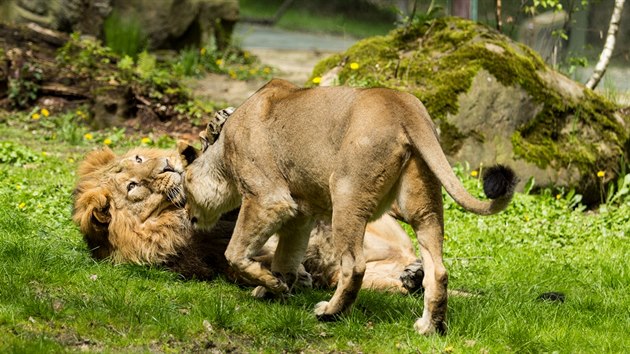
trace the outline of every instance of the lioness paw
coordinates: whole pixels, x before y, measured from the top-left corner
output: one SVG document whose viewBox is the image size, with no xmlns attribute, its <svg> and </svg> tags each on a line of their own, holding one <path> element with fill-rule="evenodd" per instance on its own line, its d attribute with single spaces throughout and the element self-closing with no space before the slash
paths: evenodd
<svg viewBox="0 0 630 354">
<path fill-rule="evenodd" d="M 403 286 L 410 294 L 419 293 L 421 294 L 423 291 L 422 282 L 424 277 L 424 273 L 423 266 L 421 261 L 416 261 L 406 267 L 400 277 Z"/>
<path fill-rule="evenodd" d="M 428 319 L 423 318 L 419 318 L 414 324 L 414 328 L 419 334 L 429 336 L 427 335 L 432 335 L 437 333 L 442 334 L 446 334 L 446 325 L 443 321 L 436 326 Z"/>
<path fill-rule="evenodd" d="M 251 295 L 255 298 L 262 300 L 273 300 L 278 299 L 283 300 L 289 297 L 289 294 L 287 293 L 274 294 L 263 286 L 258 286 L 252 291 Z"/>
<path fill-rule="evenodd" d="M 335 313 L 329 313 L 328 314 L 330 305 L 329 302 L 325 301 L 321 301 L 315 305 L 314 312 L 316 316 L 316 317 L 319 321 L 326 322 L 336 321 L 338 318 L 339 314 Z"/>
</svg>

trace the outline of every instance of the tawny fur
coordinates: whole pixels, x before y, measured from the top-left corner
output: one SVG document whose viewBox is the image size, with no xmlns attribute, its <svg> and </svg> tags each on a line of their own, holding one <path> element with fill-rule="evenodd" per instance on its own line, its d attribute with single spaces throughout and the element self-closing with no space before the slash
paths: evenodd
<svg viewBox="0 0 630 354">
<path fill-rule="evenodd" d="M 177 203 L 183 204 L 184 197 L 182 193 L 181 182 L 182 166 L 177 153 L 153 149 L 134 149 L 119 157 L 107 148 L 89 153 L 78 169 L 79 178 L 74 194 L 73 219 L 83 234 L 93 256 L 98 259 L 110 259 L 114 262 L 130 262 L 140 264 L 154 264 L 176 255 L 181 248 L 190 243 L 191 232 L 190 227 L 186 213 Z M 130 182 L 135 184 L 129 187 Z"/>
<path fill-rule="evenodd" d="M 226 122 L 217 141 L 186 167 L 185 184 L 190 216 L 196 220 L 198 229 L 211 228 L 223 212 L 241 206 L 234 234 L 226 251 L 226 258 L 236 273 L 275 294 L 282 294 L 289 291 L 307 247 L 309 231 L 316 220 L 331 220 L 333 257 L 340 266 L 337 288 L 331 300 L 318 303 L 314 310 L 319 319 L 330 320 L 349 309 L 356 297 L 367 269 L 364 246 L 364 233 L 367 222 L 376 218 L 391 207 L 392 214 L 410 224 L 417 236 L 425 272 L 423 283 L 425 291 L 423 315 L 413 326 L 421 334 L 446 332 L 447 285 L 448 279 L 442 258 L 443 226 L 442 187 L 466 210 L 483 215 L 494 214 L 506 208 L 512 197 L 516 177 L 508 168 L 494 169 L 485 179 L 495 200 L 480 201 L 469 194 L 454 174 L 439 144 L 438 137 L 428 113 L 420 101 L 410 94 L 381 88 L 363 89 L 344 87 L 322 87 L 303 89 L 283 80 L 272 80 L 243 103 Z M 279 234 L 279 244 L 270 268 L 256 260 L 255 256 L 273 233 Z"/>
<path fill-rule="evenodd" d="M 73 218 L 81 230 L 94 258 L 107 259 L 115 263 L 130 263 L 166 266 L 188 278 L 210 279 L 219 273 L 234 281 L 248 283 L 229 270 L 224 254 L 235 226 L 234 219 L 229 215 L 224 216 L 212 230 L 192 230 L 186 211 L 173 203 L 181 200 L 182 181 L 179 177 L 163 178 L 162 174 L 181 173 L 181 163 L 176 151 L 153 149 L 135 149 L 119 157 L 107 148 L 89 154 L 79 167 L 78 174 L 79 178 L 74 194 L 75 200 Z M 405 232 L 393 218 L 386 216 L 369 225 L 366 234 L 365 252 L 371 272 L 365 277 L 374 280 L 364 282 L 364 288 L 404 293 L 419 290 L 423 273 L 405 274 L 405 267 L 418 265 L 410 239 Z M 330 227 L 320 221 L 312 232 L 308 255 L 305 260 L 306 269 L 299 269 L 303 284 L 326 288 L 334 287 L 338 278 L 339 264 L 329 257 L 334 253 L 330 239 Z M 129 181 L 140 181 L 153 188 L 150 193 L 145 193 L 142 200 L 129 200 L 126 190 Z M 269 240 L 255 257 L 270 266 L 277 244 L 277 236 Z M 158 210 L 144 221 L 139 218 L 140 210 Z M 417 286 L 404 286 L 401 276 L 417 281 Z M 163 172 L 166 160 L 174 172 Z M 136 155 L 144 159 L 142 163 L 134 163 Z M 311 279 L 309 272 L 316 275 Z"/>
</svg>

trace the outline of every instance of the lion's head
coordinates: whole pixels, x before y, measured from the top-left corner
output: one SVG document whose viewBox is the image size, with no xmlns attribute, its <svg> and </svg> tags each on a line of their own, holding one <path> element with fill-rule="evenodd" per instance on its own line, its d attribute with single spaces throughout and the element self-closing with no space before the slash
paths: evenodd
<svg viewBox="0 0 630 354">
<path fill-rule="evenodd" d="M 115 262 L 131 262 L 141 264 L 157 264 L 165 262 L 188 244 L 191 236 L 189 222 L 184 209 L 185 199 L 182 189 L 182 164 L 176 151 L 141 148 L 134 149 L 118 157 L 109 148 L 103 150 L 91 152 L 81 164 L 78 171 L 79 180 L 74 193 L 74 203 L 73 220 L 79 227 L 95 259 L 109 259 Z"/>
</svg>

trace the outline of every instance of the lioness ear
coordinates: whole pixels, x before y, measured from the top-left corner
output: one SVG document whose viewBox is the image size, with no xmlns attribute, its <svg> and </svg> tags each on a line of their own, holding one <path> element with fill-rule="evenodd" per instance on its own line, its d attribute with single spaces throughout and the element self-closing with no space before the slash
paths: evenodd
<svg viewBox="0 0 630 354">
<path fill-rule="evenodd" d="M 179 140 L 177 144 L 177 148 L 181 158 L 184 165 L 192 164 L 195 159 L 200 155 L 200 151 L 195 148 L 191 145 L 184 141 Z"/>
</svg>

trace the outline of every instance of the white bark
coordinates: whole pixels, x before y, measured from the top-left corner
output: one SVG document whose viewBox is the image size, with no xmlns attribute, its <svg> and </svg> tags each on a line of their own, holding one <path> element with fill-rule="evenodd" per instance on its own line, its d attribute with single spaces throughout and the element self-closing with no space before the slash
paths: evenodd
<svg viewBox="0 0 630 354">
<path fill-rule="evenodd" d="M 594 89 L 601 79 L 605 72 L 609 63 L 615 45 L 616 35 L 618 31 L 621 14 L 625 0 L 615 0 L 614 10 L 611 18 L 606 40 L 604 47 L 594 71 L 586 84 L 587 88 Z"/>
</svg>

